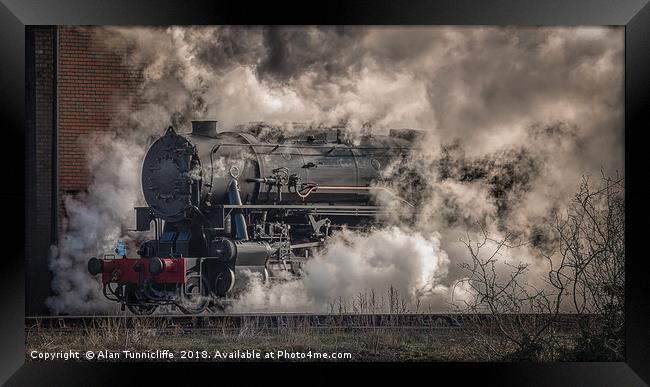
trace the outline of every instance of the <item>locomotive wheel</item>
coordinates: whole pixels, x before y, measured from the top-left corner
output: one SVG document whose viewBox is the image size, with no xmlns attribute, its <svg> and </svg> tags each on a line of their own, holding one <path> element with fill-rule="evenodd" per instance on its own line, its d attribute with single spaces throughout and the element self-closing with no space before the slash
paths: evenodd
<svg viewBox="0 0 650 387">
<path fill-rule="evenodd" d="M 183 313 L 188 314 L 198 314 L 204 311 L 208 306 L 211 300 L 209 296 L 208 284 L 205 278 L 201 278 L 201 287 L 198 286 L 198 278 L 195 277 L 186 282 L 181 289 L 180 300 L 176 304 Z"/>
<path fill-rule="evenodd" d="M 134 314 L 139 315 L 149 315 L 153 313 L 156 309 L 158 305 L 152 305 L 130 304 L 126 304 L 127 308 Z"/>
<path fill-rule="evenodd" d="M 215 280 L 214 288 L 214 292 L 217 296 L 222 297 L 226 296 L 233 288 L 235 283 L 235 274 L 232 269 L 226 267 L 226 269 L 218 273 Z"/>
</svg>

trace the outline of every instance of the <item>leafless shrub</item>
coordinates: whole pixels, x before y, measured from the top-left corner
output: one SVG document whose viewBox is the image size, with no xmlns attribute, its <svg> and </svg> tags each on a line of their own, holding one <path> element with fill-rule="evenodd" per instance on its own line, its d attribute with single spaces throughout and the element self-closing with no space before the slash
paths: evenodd
<svg viewBox="0 0 650 387">
<path fill-rule="evenodd" d="M 588 178 L 584 177 L 567 213 L 556 218 L 554 230 L 558 238 L 558 253 L 564 263 L 564 267 L 558 268 L 559 273 L 568 280 L 570 297 L 573 308 L 580 318 L 581 335 L 571 359 L 606 360 L 622 360 L 624 352 L 623 331 L 624 327 L 625 277 L 625 220 L 624 179 L 617 176 L 613 178 L 602 175 L 600 184 L 595 189 L 591 186 Z M 600 318 L 591 318 L 594 314 Z"/>
<path fill-rule="evenodd" d="M 396 314 L 421 313 L 421 300 L 417 299 L 414 303 L 410 303 L 408 299 L 397 290 L 393 285 L 389 285 L 385 293 L 378 297 L 375 289 L 358 292 L 355 296 L 346 298 L 342 296 L 329 299 L 327 303 L 327 310 L 330 313 L 347 314 L 366 314 L 381 313 Z"/>
<path fill-rule="evenodd" d="M 465 318 L 473 322 L 472 326 L 480 327 L 476 334 L 494 338 L 494 328 L 506 341 L 500 345 L 495 345 L 494 340 L 485 338 L 486 348 L 494 355 L 514 352 L 518 357 L 531 360 L 541 358 L 543 348 L 555 347 L 554 336 L 549 334 L 559 310 L 560 302 L 564 292 L 564 287 L 561 283 L 556 291 L 545 289 L 538 289 L 525 281 L 529 266 L 523 262 L 513 263 L 504 260 L 503 264 L 510 272 L 506 275 L 500 274 L 496 265 L 505 250 L 523 246 L 522 242 L 517 242 L 510 234 L 501 239 L 492 239 L 486 230 L 482 227 L 482 235 L 479 240 L 473 240 L 468 232 L 461 240 L 467 247 L 471 260 L 460 264 L 461 268 L 467 272 L 467 277 L 463 280 L 471 289 L 473 297 L 463 300 L 456 304 L 457 311 L 465 314 Z M 486 248 L 490 248 L 489 254 L 483 252 Z"/>
<path fill-rule="evenodd" d="M 553 249 L 538 252 L 548 264 L 544 288 L 537 288 L 527 281 L 529 269 L 527 264 L 504 260 L 498 269 L 497 263 L 505 251 L 525 245 L 509 234 L 500 239 L 493 239 L 483 227 L 479 239 L 473 241 L 469 233 L 461 240 L 468 249 L 470 261 L 459 265 L 468 275 L 460 282 L 470 287 L 473 297 L 456 303 L 455 307 L 469 319 L 483 319 L 490 324 L 484 325 L 483 333 L 493 334 L 489 330 L 494 327 L 505 341 L 497 346 L 486 340 L 490 351 L 507 359 L 530 360 L 621 360 L 623 355 L 624 299 L 624 187 L 622 178 L 609 178 L 603 174 L 600 185 L 595 189 L 590 186 L 588 178 L 583 177 L 578 191 L 564 214 L 558 214 L 549 228 L 556 240 Z M 558 319 L 560 312 L 574 312 L 580 327 L 580 334 L 571 346 L 566 341 L 559 333 Z"/>
</svg>

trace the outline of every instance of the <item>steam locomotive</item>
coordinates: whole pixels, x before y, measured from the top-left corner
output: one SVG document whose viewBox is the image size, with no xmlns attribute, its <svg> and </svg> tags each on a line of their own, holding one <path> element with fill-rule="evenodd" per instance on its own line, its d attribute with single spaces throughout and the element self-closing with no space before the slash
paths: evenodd
<svg viewBox="0 0 650 387">
<path fill-rule="evenodd" d="M 178 134 L 172 126 L 149 147 L 142 164 L 141 183 L 147 207 L 136 207 L 136 231 L 153 233 L 154 237 L 139 244 L 137 259 L 128 257 L 124 244 L 119 243 L 115 254 L 88 260 L 88 271 L 93 275 L 101 275 L 104 295 L 136 314 L 150 314 L 160 305 L 171 305 L 188 314 L 200 313 L 208 309 L 223 309 L 243 269 L 257 273 L 265 281 L 302 275 L 305 262 L 340 228 L 365 229 L 377 222 L 382 209 L 376 197 L 386 195 L 401 201 L 406 208 L 413 205 L 391 191 L 376 184 L 383 169 L 396 159 L 408 155 L 418 132 L 409 129 L 391 130 L 389 135 L 374 135 L 367 133 L 352 141 L 344 128 L 310 129 L 293 136 L 269 132 L 269 127 L 261 124 L 238 131 L 217 131 L 217 121 L 193 121 L 191 134 Z"/>
</svg>

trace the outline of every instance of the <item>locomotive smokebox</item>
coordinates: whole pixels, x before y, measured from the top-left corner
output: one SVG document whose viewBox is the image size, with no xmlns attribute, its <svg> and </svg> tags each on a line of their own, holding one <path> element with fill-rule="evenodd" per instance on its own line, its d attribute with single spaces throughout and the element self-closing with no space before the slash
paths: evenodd
<svg viewBox="0 0 650 387">
<path fill-rule="evenodd" d="M 142 186 L 144 197 L 155 215 L 167 221 L 178 221 L 183 219 L 183 213 L 189 206 L 197 205 L 199 198 L 199 184 L 201 179 L 200 164 L 195 147 L 184 137 L 176 133 L 173 128 L 169 127 L 163 136 L 154 142 L 150 147 L 144 159 L 142 171 Z"/>
</svg>

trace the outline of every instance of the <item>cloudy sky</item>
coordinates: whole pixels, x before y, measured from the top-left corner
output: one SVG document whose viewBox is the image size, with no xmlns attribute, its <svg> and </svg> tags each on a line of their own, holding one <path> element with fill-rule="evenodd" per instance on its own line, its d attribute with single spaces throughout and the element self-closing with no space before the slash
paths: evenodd
<svg viewBox="0 0 650 387">
<path fill-rule="evenodd" d="M 518 141 L 517 133 L 532 124 L 563 120 L 577 126 L 583 140 L 607 147 L 619 158 L 621 152 L 623 97 L 623 28 L 529 28 L 419 27 L 304 27 L 286 28 L 202 27 L 193 28 L 141 29 L 137 28 L 110 30 L 116 38 L 126 38 L 138 48 L 128 60 L 145 65 L 147 100 L 168 109 L 168 114 L 181 119 L 202 115 L 218 119 L 226 127 L 251 120 L 326 122 L 345 120 L 358 125 L 368 122 L 379 128 L 396 127 L 416 127 L 434 132 L 444 140 L 459 138 L 476 146 L 498 147 L 501 143 Z"/>
</svg>

